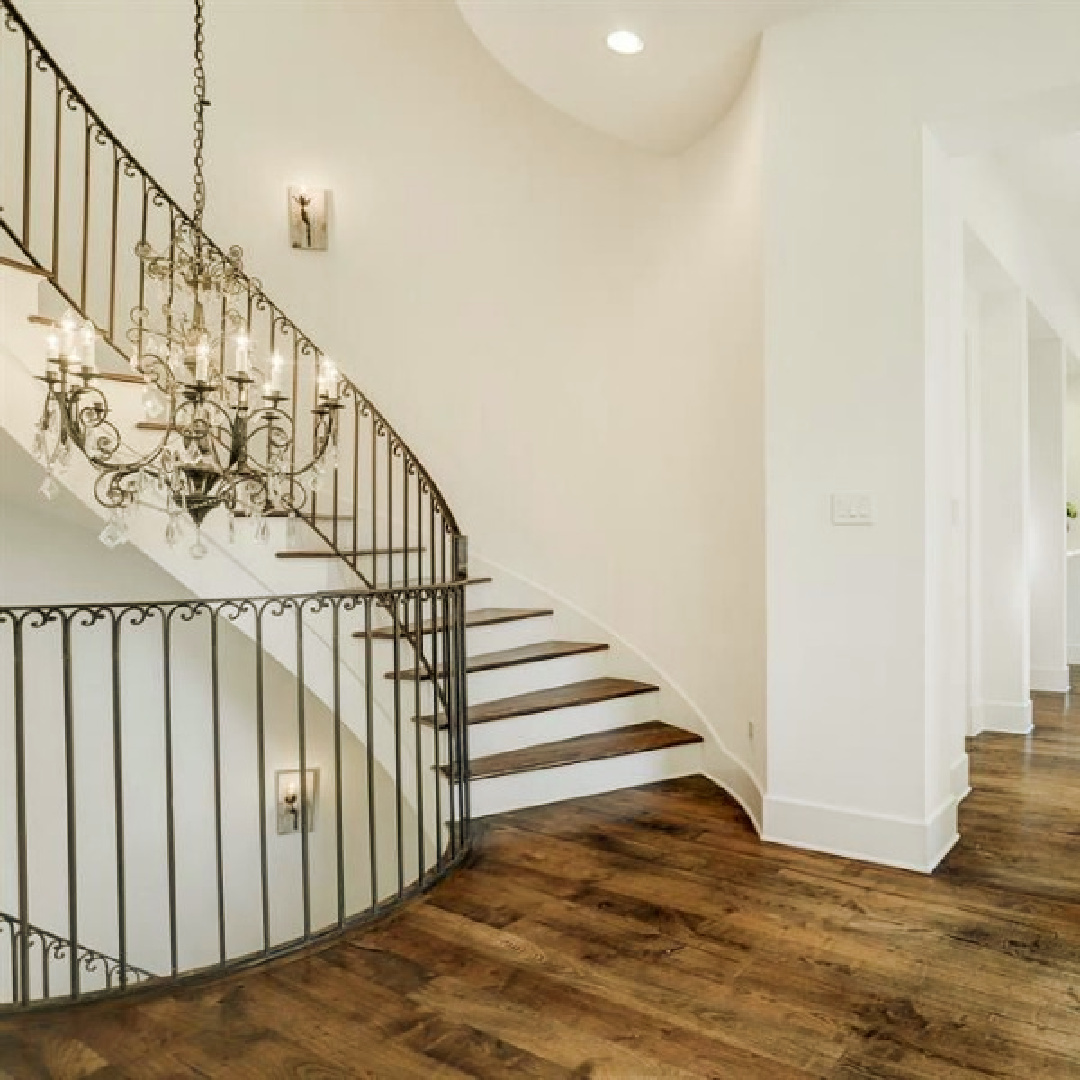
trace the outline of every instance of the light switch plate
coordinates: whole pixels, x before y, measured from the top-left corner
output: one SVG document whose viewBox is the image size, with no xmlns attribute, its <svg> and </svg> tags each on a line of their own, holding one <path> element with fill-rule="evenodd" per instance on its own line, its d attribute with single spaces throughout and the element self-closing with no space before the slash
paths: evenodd
<svg viewBox="0 0 1080 1080">
<path fill-rule="evenodd" d="M 837 526 L 866 525 L 874 524 L 874 508 L 872 495 L 864 492 L 855 492 L 851 493 L 836 493 L 832 495 L 831 503 L 832 511 L 832 523 Z"/>
</svg>

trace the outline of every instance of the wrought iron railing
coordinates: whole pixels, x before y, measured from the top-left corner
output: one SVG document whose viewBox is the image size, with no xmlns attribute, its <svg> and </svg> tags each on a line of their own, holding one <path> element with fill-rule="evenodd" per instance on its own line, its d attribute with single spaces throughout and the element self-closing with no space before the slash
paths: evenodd
<svg viewBox="0 0 1080 1080">
<path fill-rule="evenodd" d="M 334 465 L 303 511 L 304 522 L 357 575 L 363 589 L 262 598 L 0 609 L 0 906 L 12 947 L 0 950 L 0 1008 L 27 1008 L 257 962 L 370 919 L 436 881 L 465 856 L 471 846 L 464 669 L 465 541 L 444 498 L 417 457 L 365 394 L 346 378 Z M 154 297 L 136 244 L 163 246 L 193 220 L 123 145 L 64 74 L 9 0 L 0 0 L 0 229 L 31 264 L 47 272 L 58 299 L 93 321 L 118 358 L 130 358 L 131 329 Z M 288 404 L 300 442 L 310 435 L 321 351 L 250 276 L 243 275 L 242 302 L 253 339 L 292 359 Z M 296 780 L 290 802 L 279 786 L 291 772 Z"/>
<path fill-rule="evenodd" d="M 0 729 L 0 904 L 11 947 L 0 951 L 0 1010 L 74 1001 L 259 962 L 372 919 L 438 881 L 465 857 L 471 845 L 464 673 L 464 580 L 386 589 L 238 599 L 0 608 Z M 400 627 L 409 623 L 420 647 L 403 651 Z"/>
<path fill-rule="evenodd" d="M 28 925 L 6 913 L 0 911 L 0 949 L 4 949 L 3 940 L 7 939 L 9 982 L 0 992 L 0 1001 L 18 1002 L 22 1000 L 22 987 L 25 977 L 22 961 L 23 943 L 26 938 L 26 953 L 43 998 L 48 1000 L 57 981 L 70 980 L 70 968 L 73 961 L 80 974 L 80 980 L 84 986 L 90 982 L 107 991 L 119 986 L 132 986 L 152 980 L 152 973 L 130 964 L 122 964 L 118 958 L 81 946 L 73 947 L 69 940 L 33 925 Z"/>
<path fill-rule="evenodd" d="M 180 230 L 194 230 L 191 217 L 161 186 L 107 126 L 57 64 L 9 0 L 0 0 L 6 34 L 0 31 L 0 131 L 5 149 L 0 185 L 0 228 L 34 266 L 47 270 L 64 301 L 95 322 L 107 344 L 128 359 L 138 314 L 154 302 L 153 285 L 134 247 L 148 243 L 161 251 Z M 451 580 L 461 572 L 463 546 L 455 517 L 424 465 L 369 398 L 351 380 L 345 380 L 334 465 L 303 511 L 304 520 L 370 587 Z M 320 350 L 266 293 L 257 279 L 241 274 L 239 307 L 245 312 L 253 341 L 291 360 L 288 410 L 300 444 L 314 438 L 312 419 L 317 397 Z M 224 250 L 207 237 L 204 244 L 224 257 Z"/>
</svg>

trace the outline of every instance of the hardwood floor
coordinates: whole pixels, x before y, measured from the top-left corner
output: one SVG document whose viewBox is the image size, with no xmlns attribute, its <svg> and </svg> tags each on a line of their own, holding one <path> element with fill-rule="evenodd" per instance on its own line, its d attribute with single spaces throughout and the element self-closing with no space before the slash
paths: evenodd
<svg viewBox="0 0 1080 1080">
<path fill-rule="evenodd" d="M 391 920 L 309 956 L 216 984 L 0 1023 L 0 1078 L 169 1077 L 287 1078 L 374 1077 L 774 1078 L 1080 1078 L 1080 708 L 1046 696 L 1037 700 L 1035 736 L 983 735 L 972 743 L 973 794 L 962 804 L 962 841 L 935 875 L 928 877 L 760 844 L 735 805 L 702 779 L 682 780 L 505 816 L 485 826 L 476 863 Z"/>
</svg>

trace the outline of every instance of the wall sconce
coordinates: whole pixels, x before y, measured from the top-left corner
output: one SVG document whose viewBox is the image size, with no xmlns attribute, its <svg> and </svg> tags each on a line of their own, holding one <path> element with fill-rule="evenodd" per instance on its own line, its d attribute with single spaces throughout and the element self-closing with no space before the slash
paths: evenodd
<svg viewBox="0 0 1080 1080">
<path fill-rule="evenodd" d="M 309 188 L 305 186 L 289 186 L 288 191 L 288 214 L 290 243 L 292 248 L 304 250 L 326 250 L 328 246 L 328 190 Z"/>
<path fill-rule="evenodd" d="M 277 832 L 280 836 L 300 832 L 302 816 L 306 819 L 307 831 L 314 832 L 317 816 L 319 785 L 319 769 L 307 769 L 303 796 L 305 805 L 301 810 L 300 770 L 293 770 L 279 770 L 275 773 L 276 789 Z"/>
</svg>

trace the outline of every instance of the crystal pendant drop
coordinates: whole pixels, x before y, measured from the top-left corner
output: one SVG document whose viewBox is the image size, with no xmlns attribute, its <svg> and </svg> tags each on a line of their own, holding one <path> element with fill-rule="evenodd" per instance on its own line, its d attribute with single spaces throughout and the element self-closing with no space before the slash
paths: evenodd
<svg viewBox="0 0 1080 1080">
<path fill-rule="evenodd" d="M 254 541 L 259 544 L 265 544 L 267 540 L 268 534 L 266 519 L 260 515 L 256 517 L 254 529 Z"/>
<path fill-rule="evenodd" d="M 51 501 L 56 497 L 60 490 L 60 486 L 53 475 L 50 472 L 39 487 L 39 494 L 47 500 Z"/>
<path fill-rule="evenodd" d="M 176 515 L 170 514 L 165 531 L 165 540 L 169 547 L 175 547 L 180 538 L 180 528 L 179 521 Z"/>
<path fill-rule="evenodd" d="M 235 543 L 236 539 L 236 520 L 234 515 L 230 513 L 228 520 L 228 542 L 231 544 Z"/>
<path fill-rule="evenodd" d="M 62 442 L 54 460 L 54 466 L 57 472 L 64 472 L 69 467 L 72 454 L 72 444 L 69 439 Z"/>
<path fill-rule="evenodd" d="M 202 559 L 210 552 L 205 544 L 202 536 L 201 527 L 196 527 L 196 537 L 195 542 L 190 550 L 191 556 L 196 559 Z"/>
<path fill-rule="evenodd" d="M 123 544 L 126 540 L 126 529 L 120 515 L 114 513 L 109 520 L 99 535 L 100 542 L 111 550 Z"/>
<path fill-rule="evenodd" d="M 157 392 L 148 386 L 143 394 L 143 408 L 145 419 L 152 421 L 160 419 L 164 414 L 164 406 Z"/>
<path fill-rule="evenodd" d="M 39 425 L 35 431 L 31 445 L 31 454 L 38 462 L 43 462 L 47 455 L 47 445 L 45 433 Z"/>
</svg>

